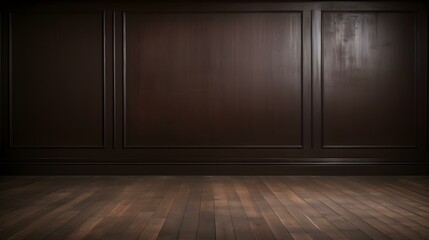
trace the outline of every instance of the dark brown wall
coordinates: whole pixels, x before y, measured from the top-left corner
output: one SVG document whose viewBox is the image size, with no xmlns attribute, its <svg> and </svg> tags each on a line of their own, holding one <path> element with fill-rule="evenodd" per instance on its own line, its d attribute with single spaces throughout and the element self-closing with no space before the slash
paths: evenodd
<svg viewBox="0 0 429 240">
<path fill-rule="evenodd" d="M 125 18 L 125 104 L 124 147 L 173 146 L 223 147 L 266 146 L 292 147 L 297 148 L 302 147 L 302 89 L 301 12 L 263 13 L 246 13 L 180 13 L 158 14 L 126 13 Z"/>
<path fill-rule="evenodd" d="M 39 148 L 52 147 L 76 147 L 103 146 L 103 63 L 102 59 L 103 49 L 102 41 L 103 37 L 103 28 L 102 13 L 88 14 L 74 13 L 70 14 L 50 13 L 11 13 L 9 18 L 10 24 L 10 89 L 9 93 L 10 105 L 10 147 L 16 148 L 29 147 Z"/>
<path fill-rule="evenodd" d="M 2 8 L 1 17 L 1 157 L 3 173 L 87 173 L 92 171 L 99 173 L 234 173 L 275 174 L 326 173 L 330 174 L 353 173 L 428 173 L 427 62 L 427 15 L 425 6 L 417 3 L 349 3 L 345 2 L 327 3 L 314 2 L 294 3 L 232 3 L 144 4 L 129 3 L 115 4 L 72 2 L 24 4 Z"/>
</svg>

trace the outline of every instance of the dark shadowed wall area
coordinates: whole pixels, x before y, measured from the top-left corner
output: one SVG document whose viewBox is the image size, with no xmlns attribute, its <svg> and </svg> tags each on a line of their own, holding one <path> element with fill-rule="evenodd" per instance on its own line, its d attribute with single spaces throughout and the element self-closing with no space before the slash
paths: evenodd
<svg viewBox="0 0 429 240">
<path fill-rule="evenodd" d="M 169 3 L 157 4 L 86 2 L 51 2 L 8 4 L 1 8 L 1 173 L 6 174 L 408 174 L 428 174 L 429 156 L 427 78 L 427 6 L 419 3 L 385 2 L 307 2 Z"/>
</svg>

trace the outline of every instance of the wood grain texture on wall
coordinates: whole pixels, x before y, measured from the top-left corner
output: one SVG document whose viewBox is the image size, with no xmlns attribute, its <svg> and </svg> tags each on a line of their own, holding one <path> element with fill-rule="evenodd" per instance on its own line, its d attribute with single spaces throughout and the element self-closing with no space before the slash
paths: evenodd
<svg viewBox="0 0 429 240">
<path fill-rule="evenodd" d="M 103 57 L 103 17 L 101 13 L 90 14 L 70 13 L 10 13 L 10 146 L 15 147 L 96 147 L 103 146 L 103 78 L 104 74 Z"/>
<path fill-rule="evenodd" d="M 26 173 L 39 170 L 81 173 L 109 171 L 171 173 L 175 171 L 215 173 L 219 171 L 253 173 L 303 173 L 311 169 L 310 173 L 330 173 L 329 169 L 375 173 L 385 168 L 385 173 L 427 172 L 429 161 L 427 58 L 427 10 L 425 4 L 404 2 L 294 2 L 272 3 L 178 3 L 94 2 L 70 1 L 60 2 L 40 1 L 40 3 L 2 6 L 0 21 L 1 62 L 0 81 L 1 168 Z"/>
<path fill-rule="evenodd" d="M 257 146 L 272 145 L 290 147 L 300 147 L 302 143 L 302 98 L 301 13 L 232 13 L 176 14 L 126 14 L 125 22 L 126 70 L 125 86 L 126 146 L 178 146 Z"/>
<path fill-rule="evenodd" d="M 416 109 L 415 20 L 415 13 L 379 12 L 326 12 L 322 14 L 323 84 L 323 139 L 325 147 L 416 147 Z"/>
</svg>

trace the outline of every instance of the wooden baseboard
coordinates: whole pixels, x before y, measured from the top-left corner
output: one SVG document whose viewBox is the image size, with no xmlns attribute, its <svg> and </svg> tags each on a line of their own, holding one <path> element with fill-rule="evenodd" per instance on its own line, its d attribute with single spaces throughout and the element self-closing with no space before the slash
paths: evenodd
<svg viewBox="0 0 429 240">
<path fill-rule="evenodd" d="M 182 164 L 178 163 L 166 164 L 116 164 L 108 163 L 98 164 L 94 163 L 84 164 L 56 164 L 52 163 L 40 164 L 41 163 L 13 164 L 9 163 L 7 164 L 1 164 L 1 174 L 4 175 L 429 175 L 429 164 L 423 163 L 416 163 L 410 164 L 400 163 L 358 164 L 195 164 Z"/>
</svg>

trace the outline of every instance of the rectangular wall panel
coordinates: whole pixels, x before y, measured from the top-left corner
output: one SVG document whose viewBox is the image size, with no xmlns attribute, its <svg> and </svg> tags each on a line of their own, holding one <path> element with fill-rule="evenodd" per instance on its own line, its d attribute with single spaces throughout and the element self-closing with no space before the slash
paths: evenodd
<svg viewBox="0 0 429 240">
<path fill-rule="evenodd" d="M 393 148 L 412 147 L 416 145 L 416 75 L 415 14 L 410 12 L 322 12 L 322 104 L 323 118 L 322 122 L 323 142 L 324 147 L 379 148 Z"/>
<path fill-rule="evenodd" d="M 126 13 L 124 20 L 125 66 L 124 86 L 125 112 L 125 147 L 178 146 L 217 147 L 221 146 L 230 147 L 262 146 L 301 147 L 302 140 L 302 25 L 300 12 L 246 12 L 242 13 L 148 13 Z"/>
<path fill-rule="evenodd" d="M 103 13 L 10 13 L 10 146 L 15 147 L 98 147 L 103 146 L 103 129 L 104 122 L 103 111 L 104 63 L 103 42 Z"/>
</svg>

